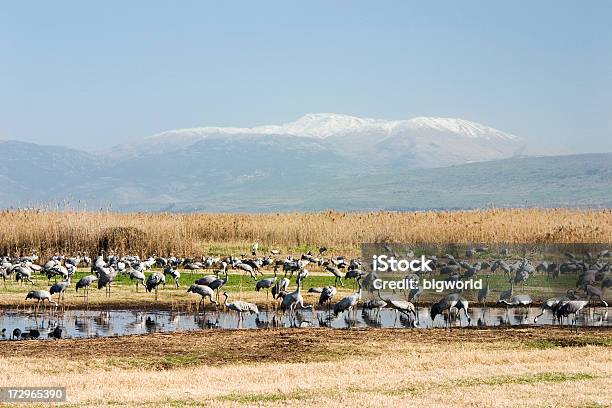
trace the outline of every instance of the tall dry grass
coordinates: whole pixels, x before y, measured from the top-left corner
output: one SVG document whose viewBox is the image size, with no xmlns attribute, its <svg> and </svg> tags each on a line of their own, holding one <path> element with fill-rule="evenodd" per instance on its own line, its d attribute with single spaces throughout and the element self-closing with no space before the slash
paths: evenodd
<svg viewBox="0 0 612 408">
<path fill-rule="evenodd" d="M 530 209 L 493 209 L 485 211 L 430 212 L 386 212 L 348 213 L 338 212 L 277 214 L 169 214 L 92 212 L 6 211 L 0 213 L 0 254 L 20 255 L 37 249 L 44 257 L 57 252 L 70 254 L 80 251 L 93 255 L 102 249 L 123 253 L 135 253 L 142 256 L 152 254 L 199 255 L 214 247 L 236 247 L 257 241 L 266 246 L 273 246 L 291 250 L 306 245 L 324 245 L 337 250 L 356 251 L 362 242 L 478 242 L 541 243 L 612 242 L 612 210 Z"/>
</svg>

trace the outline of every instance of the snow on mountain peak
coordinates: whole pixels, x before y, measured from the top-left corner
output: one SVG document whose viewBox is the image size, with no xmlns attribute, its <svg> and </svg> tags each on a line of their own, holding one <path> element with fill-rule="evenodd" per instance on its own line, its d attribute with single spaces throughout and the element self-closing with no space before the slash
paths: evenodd
<svg viewBox="0 0 612 408">
<path fill-rule="evenodd" d="M 456 134 L 460 136 L 472 138 L 518 140 L 516 136 L 481 124 L 461 119 L 429 117 L 418 117 L 407 120 L 390 120 L 366 118 L 361 118 L 342 114 L 326 113 L 309 113 L 294 121 L 278 125 L 264 125 L 247 128 L 231 127 L 203 127 L 168 131 L 153 136 L 152 139 L 198 139 L 221 135 L 264 135 L 268 134 L 301 136 L 302 137 L 325 138 L 338 135 L 348 135 L 355 133 L 375 132 L 384 135 L 390 135 L 402 131 L 409 131 L 430 130 Z"/>
<path fill-rule="evenodd" d="M 482 137 L 488 139 L 498 138 L 508 140 L 514 140 L 519 138 L 517 136 L 504 132 L 488 126 L 462 119 L 450 118 L 426 117 L 417 117 L 406 121 L 418 128 L 427 128 L 442 131 L 456 133 L 467 137 L 476 138 Z"/>
</svg>

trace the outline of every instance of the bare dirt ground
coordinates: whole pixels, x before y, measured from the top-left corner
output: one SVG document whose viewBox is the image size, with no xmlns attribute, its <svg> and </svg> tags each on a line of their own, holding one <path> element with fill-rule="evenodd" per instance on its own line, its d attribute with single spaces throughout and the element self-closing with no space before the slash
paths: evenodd
<svg viewBox="0 0 612 408">
<path fill-rule="evenodd" d="M 516 328 L 428 330 L 382 329 L 345 330 L 311 329 L 236 330 L 157 334 L 108 338 L 6 342 L 0 343 L 0 386 L 67 386 L 68 406 L 315 406 L 380 406 L 571 407 L 612 407 L 612 329 L 581 328 L 577 334 L 565 328 L 535 328 Z"/>
</svg>

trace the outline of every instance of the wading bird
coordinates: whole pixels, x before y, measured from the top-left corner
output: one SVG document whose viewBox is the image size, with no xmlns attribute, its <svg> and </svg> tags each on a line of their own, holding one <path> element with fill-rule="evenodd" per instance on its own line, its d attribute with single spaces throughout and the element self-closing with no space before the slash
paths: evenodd
<svg viewBox="0 0 612 408">
<path fill-rule="evenodd" d="M 572 300 L 565 303 L 557 309 L 555 314 L 558 319 L 565 317 L 569 319 L 569 315 L 574 315 L 571 323 L 572 327 L 577 325 L 577 314 L 590 302 L 587 300 Z"/>
<path fill-rule="evenodd" d="M 146 278 L 144 273 L 142 270 L 138 270 L 131 267 L 128 270 L 130 281 L 136 280 L 136 292 L 138 292 L 138 286 L 139 284 L 143 286 L 145 286 L 145 282 Z"/>
<path fill-rule="evenodd" d="M 247 313 L 259 315 L 259 310 L 255 304 L 239 300 L 229 303 L 228 304 L 228 300 L 229 296 L 227 292 L 222 293 L 225 297 L 224 301 L 224 305 L 230 310 L 237 312 L 238 316 L 238 328 L 243 318 L 242 313 L 249 312 Z"/>
<path fill-rule="evenodd" d="M 156 272 L 150 275 L 149 275 L 145 283 L 146 291 L 148 292 L 155 291 L 155 299 L 157 300 L 158 293 L 158 289 L 159 285 L 165 285 L 165 277 L 162 273 Z"/>
<path fill-rule="evenodd" d="M 327 271 L 333 274 L 335 278 L 334 285 L 335 286 L 337 286 L 339 282 L 341 286 L 344 286 L 344 283 L 342 281 L 342 275 L 338 267 L 333 266 L 329 264 L 326 268 Z"/>
<path fill-rule="evenodd" d="M 275 268 L 274 273 L 274 277 L 259 280 L 256 284 L 256 291 L 259 291 L 258 292 L 262 289 L 266 289 L 267 296 L 266 297 L 268 300 L 269 296 L 270 288 L 274 285 L 277 279 L 277 273 Z"/>
<path fill-rule="evenodd" d="M 43 302 L 43 307 L 44 305 L 44 301 L 46 300 L 51 304 L 55 305 L 57 308 L 58 304 L 58 303 L 52 300 L 52 298 L 50 292 L 43 290 L 37 290 L 33 291 L 30 291 L 26 296 L 25 300 L 32 299 L 37 300 L 36 306 L 36 310 L 38 310 L 38 307 L 41 301 Z"/>
<path fill-rule="evenodd" d="M 200 306 L 204 301 L 207 296 L 212 304 L 218 305 L 218 302 L 213 299 L 214 292 L 211 288 L 207 286 L 194 284 L 190 286 L 186 293 L 193 293 L 197 294 L 201 296 L 201 300 L 198 304 L 198 310 Z"/>
<path fill-rule="evenodd" d="M 70 278 L 67 279 L 67 280 L 56 283 L 52 285 L 49 291 L 51 295 L 58 294 L 59 294 L 58 300 L 64 300 L 65 296 L 66 289 L 69 287 L 70 283 Z"/>
<path fill-rule="evenodd" d="M 98 277 L 94 275 L 87 275 L 79 280 L 76 285 L 76 291 L 77 293 L 80 288 L 83 288 L 85 292 L 84 296 L 87 302 L 88 299 L 89 289 L 93 282 L 97 281 Z"/>
<path fill-rule="evenodd" d="M 288 293 L 282 299 L 280 307 L 282 312 L 289 311 L 290 318 L 294 315 L 296 307 L 300 306 L 300 309 L 312 309 L 313 305 L 305 306 L 304 304 L 304 300 L 301 294 L 301 279 L 298 275 L 297 282 L 297 288 L 294 292 Z"/>
</svg>

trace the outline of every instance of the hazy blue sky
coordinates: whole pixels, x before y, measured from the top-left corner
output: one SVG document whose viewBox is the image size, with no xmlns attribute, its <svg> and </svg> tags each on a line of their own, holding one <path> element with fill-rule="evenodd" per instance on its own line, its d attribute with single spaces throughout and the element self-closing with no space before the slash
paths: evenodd
<svg viewBox="0 0 612 408">
<path fill-rule="evenodd" d="M 419 2 L 389 1 L 349 2 L 314 1 L 300 2 L 173 2 L 133 1 L 69 2 L 55 1 L 23 2 L 4 2 L 0 14 L 0 138 L 93 149 L 113 145 L 170 129 L 208 125 L 247 126 L 291 121 L 308 112 L 334 112 L 361 116 L 398 119 L 420 116 L 451 116 L 477 121 L 540 142 L 563 146 L 575 151 L 612 151 L 612 2 L 540 1 Z"/>
</svg>

